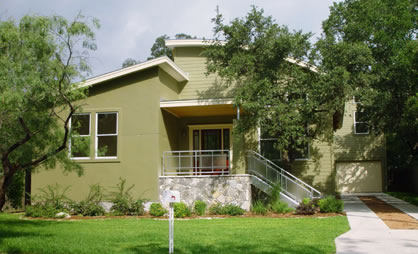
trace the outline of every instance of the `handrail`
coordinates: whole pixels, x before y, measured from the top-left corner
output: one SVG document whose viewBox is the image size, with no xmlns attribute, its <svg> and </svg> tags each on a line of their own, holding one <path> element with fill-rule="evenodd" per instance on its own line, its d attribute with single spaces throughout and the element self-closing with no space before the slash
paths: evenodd
<svg viewBox="0 0 418 254">
<path fill-rule="evenodd" d="M 180 151 L 163 151 L 162 172 L 162 176 L 196 175 L 224 175 L 230 173 L 230 150 L 184 150 Z"/>
<path fill-rule="evenodd" d="M 309 197 L 312 198 L 321 197 L 321 193 L 313 187 L 298 178 L 292 174 L 283 169 L 268 159 L 258 153 L 254 151 L 247 151 L 248 157 L 251 156 L 258 161 L 263 164 L 275 171 L 280 175 L 280 183 L 283 183 L 283 177 L 287 181 L 285 186 L 282 185 L 282 190 L 291 197 L 297 197 L 291 193 L 287 188 L 288 187 L 287 182 L 288 181 L 294 184 L 303 191 L 309 193 Z M 253 169 L 249 168 L 249 173 L 254 173 L 271 184 L 275 184 L 266 176 L 262 176 Z"/>
</svg>

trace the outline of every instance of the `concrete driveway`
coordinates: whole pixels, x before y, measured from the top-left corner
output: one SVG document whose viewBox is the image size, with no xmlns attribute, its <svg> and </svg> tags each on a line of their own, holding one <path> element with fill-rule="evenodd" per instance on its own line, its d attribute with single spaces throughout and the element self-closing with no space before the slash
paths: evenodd
<svg viewBox="0 0 418 254">
<path fill-rule="evenodd" d="M 335 239 L 336 244 L 337 254 L 369 253 L 368 254 L 376 253 L 380 254 L 385 253 L 398 254 L 409 253 L 418 254 L 418 230 L 400 230 L 389 229 L 383 221 L 356 196 L 374 196 L 399 209 L 418 220 L 418 207 L 412 205 L 406 202 L 383 193 L 371 193 L 357 194 L 346 194 L 342 196 L 351 230 Z"/>
</svg>

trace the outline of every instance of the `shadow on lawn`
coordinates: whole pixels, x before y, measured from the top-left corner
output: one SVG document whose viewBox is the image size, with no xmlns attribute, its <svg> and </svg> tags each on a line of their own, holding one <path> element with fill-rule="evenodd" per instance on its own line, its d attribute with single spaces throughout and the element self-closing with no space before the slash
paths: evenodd
<svg viewBox="0 0 418 254">
<path fill-rule="evenodd" d="M 197 244 L 191 244 L 185 249 L 181 247 L 174 247 L 174 254 L 207 253 L 214 253 L 219 254 L 223 253 L 232 254 L 236 253 L 239 254 L 245 253 L 260 254 L 287 253 L 291 253 L 302 254 L 311 253 L 315 254 L 324 253 L 324 251 L 312 246 L 305 246 L 307 245 L 300 246 L 294 245 L 290 246 L 283 244 L 279 244 L 279 243 L 275 246 L 271 247 L 272 251 L 260 250 L 261 245 L 237 245 L 232 243 L 224 246 L 203 245 Z M 134 253 L 149 254 L 168 253 L 168 246 L 155 243 L 150 243 L 152 244 L 140 245 L 128 249 L 128 251 Z"/>
<path fill-rule="evenodd" d="M 10 219 L 4 220 L 0 218 L 0 246 L 4 240 L 8 238 L 33 237 L 32 236 L 36 237 L 39 236 L 38 230 L 34 231 L 33 232 L 33 228 L 36 228 L 49 226 L 52 224 L 56 224 L 56 222 L 52 221 L 29 220 L 17 219 Z M 21 251 L 17 249 L 12 249 L 6 253 L 20 253 Z M 41 235 L 44 237 L 52 236 L 44 233 Z"/>
</svg>

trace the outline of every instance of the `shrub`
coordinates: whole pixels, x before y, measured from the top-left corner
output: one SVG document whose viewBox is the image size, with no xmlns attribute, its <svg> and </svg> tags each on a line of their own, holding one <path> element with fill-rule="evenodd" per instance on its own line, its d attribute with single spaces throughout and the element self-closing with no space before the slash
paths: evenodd
<svg viewBox="0 0 418 254">
<path fill-rule="evenodd" d="M 226 205 L 222 208 L 223 214 L 225 214 L 233 216 L 242 215 L 244 214 L 245 210 L 243 209 L 239 206 L 230 204 L 231 205 Z"/>
<path fill-rule="evenodd" d="M 218 204 L 216 204 L 212 205 L 209 209 L 209 213 L 213 215 L 218 215 L 222 214 L 222 205 Z"/>
<path fill-rule="evenodd" d="M 275 213 L 287 213 L 293 211 L 293 209 L 289 207 L 287 203 L 281 200 L 277 200 L 271 204 L 271 210 Z"/>
<path fill-rule="evenodd" d="M 95 184 L 90 186 L 90 190 L 88 195 L 86 199 L 77 203 L 78 202 L 74 202 L 71 204 L 72 212 L 76 214 L 81 214 L 84 216 L 100 216 L 105 214 L 105 210 L 100 204 L 100 203 L 103 199 L 104 193 L 104 188 L 99 184 Z"/>
<path fill-rule="evenodd" d="M 160 203 L 155 203 L 151 204 L 149 212 L 150 215 L 159 217 L 162 216 L 168 212 L 166 209 L 164 209 Z"/>
<path fill-rule="evenodd" d="M 34 203 L 40 205 L 38 206 L 52 207 L 57 210 L 62 211 L 68 211 L 69 205 L 72 201 L 66 196 L 66 193 L 70 187 L 71 186 L 61 187 L 60 185 L 56 184 L 54 185 L 48 185 L 44 188 L 41 188 L 40 191 L 41 194 L 33 197 L 33 201 Z"/>
<path fill-rule="evenodd" d="M 326 213 L 330 212 L 339 213 L 337 212 L 342 212 L 344 209 L 344 205 L 342 200 L 339 200 L 337 199 L 333 196 L 327 196 L 326 198 L 319 200 L 319 204 L 320 212 Z"/>
<path fill-rule="evenodd" d="M 174 203 L 174 217 L 178 218 L 182 218 L 191 216 L 191 212 L 187 205 L 186 204 L 181 202 L 182 203 Z"/>
<path fill-rule="evenodd" d="M 272 189 L 270 199 L 270 203 L 273 203 L 279 200 L 280 200 L 281 187 L 280 183 L 275 183 L 272 187 Z"/>
<path fill-rule="evenodd" d="M 228 205 L 223 206 L 219 204 L 214 204 L 216 205 L 212 205 L 209 209 L 210 214 L 219 215 L 231 215 L 229 216 L 243 215 L 245 211 L 245 210 L 240 207 L 239 206 L 230 204 Z"/>
<path fill-rule="evenodd" d="M 304 215 L 310 215 L 315 214 L 318 210 L 318 201 L 317 199 L 311 200 L 308 198 L 304 198 L 297 208 L 296 209 L 295 214 Z"/>
<path fill-rule="evenodd" d="M 120 178 L 120 181 L 115 188 L 117 190 L 110 193 L 110 200 L 113 204 L 111 211 L 116 215 L 140 215 L 144 214 L 144 204 L 145 200 L 141 199 L 134 199 L 131 192 L 135 185 L 132 185 L 126 189 L 125 185 L 127 180 Z"/>
<path fill-rule="evenodd" d="M 198 201 L 195 201 L 194 208 L 194 213 L 200 216 L 201 216 L 205 215 L 206 211 L 206 206 L 207 206 L 205 202 L 200 200 L 196 200 Z"/>
<path fill-rule="evenodd" d="M 59 211 L 53 207 L 49 205 L 44 206 L 44 205 L 37 204 L 37 205 L 30 206 L 26 206 L 25 209 L 25 216 L 30 217 L 36 217 L 53 218 Z"/>
<path fill-rule="evenodd" d="M 263 215 L 267 214 L 268 210 L 268 208 L 262 201 L 258 200 L 259 201 L 254 202 L 251 208 L 252 212 L 259 215 Z"/>
</svg>

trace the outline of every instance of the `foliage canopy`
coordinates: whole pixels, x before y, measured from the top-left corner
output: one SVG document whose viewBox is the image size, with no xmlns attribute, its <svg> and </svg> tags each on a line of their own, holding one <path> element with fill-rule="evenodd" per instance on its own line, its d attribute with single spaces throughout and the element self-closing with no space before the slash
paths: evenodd
<svg viewBox="0 0 418 254">
<path fill-rule="evenodd" d="M 5 201 L 5 193 L 15 174 L 28 168 L 33 169 L 40 165 L 46 168 L 53 168 L 57 162 L 62 162 L 66 170 L 76 169 L 81 173 L 80 166 L 68 159 L 67 142 L 70 134 L 69 123 L 70 118 L 80 108 L 73 103 L 85 97 L 85 91 L 81 89 L 75 89 L 74 81 L 83 79 L 90 71 L 88 64 L 88 52 L 96 49 L 95 39 L 93 29 L 99 27 L 98 21 L 78 15 L 73 21 L 69 21 L 62 17 L 24 16 L 18 24 L 12 20 L 0 22 L 0 161 L 0 210 L 3 206 Z"/>
</svg>

